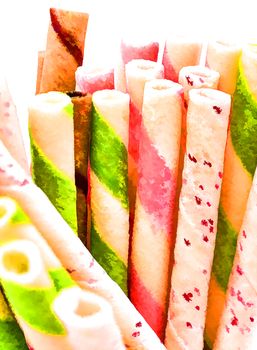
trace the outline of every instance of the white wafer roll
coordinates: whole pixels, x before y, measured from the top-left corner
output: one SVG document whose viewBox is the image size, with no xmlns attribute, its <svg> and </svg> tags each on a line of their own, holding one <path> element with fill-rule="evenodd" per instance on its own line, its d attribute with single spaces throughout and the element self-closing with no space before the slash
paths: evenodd
<svg viewBox="0 0 257 350">
<path fill-rule="evenodd" d="M 104 348 L 106 350 L 124 350 L 125 348 L 118 328 L 114 320 L 112 309 L 108 303 L 102 298 L 92 293 L 86 292 L 78 289 L 72 288 L 63 291 L 54 301 L 53 308 L 68 330 L 68 339 L 72 350 L 79 350 L 83 347 L 84 350 L 100 350 Z"/>
</svg>

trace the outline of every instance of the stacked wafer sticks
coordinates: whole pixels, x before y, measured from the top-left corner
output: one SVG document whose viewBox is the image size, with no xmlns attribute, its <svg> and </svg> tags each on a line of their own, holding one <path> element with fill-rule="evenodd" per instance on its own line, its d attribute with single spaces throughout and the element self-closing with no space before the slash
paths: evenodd
<svg viewBox="0 0 257 350">
<path fill-rule="evenodd" d="M 32 161 L 31 174 L 29 173 L 21 137 L 14 143 L 8 136 L 9 129 L 19 131 L 15 109 L 6 86 L 1 89 L 1 126 L 8 120 L 8 130 L 1 130 L 0 155 L 0 278 L 2 289 L 0 309 L 1 345 L 8 349 L 27 348 L 44 349 L 158 349 L 201 350 L 248 349 L 257 318 L 257 301 L 254 247 L 256 240 L 256 179 L 252 181 L 257 163 L 257 151 L 255 143 L 257 111 L 256 94 L 257 51 L 255 45 L 244 47 L 224 42 L 209 42 L 207 49 L 206 66 L 198 65 L 203 43 L 188 37 L 169 37 L 165 44 L 163 56 L 158 55 L 159 43 L 155 42 L 140 45 L 121 43 L 120 56 L 111 69 L 91 70 L 77 58 L 83 47 L 88 15 L 50 9 L 51 20 L 46 51 L 39 61 L 37 92 L 28 106 Z M 14 341 L 10 345 L 10 329 L 14 329 Z M 8 119 L 10 106 L 12 119 Z"/>
</svg>

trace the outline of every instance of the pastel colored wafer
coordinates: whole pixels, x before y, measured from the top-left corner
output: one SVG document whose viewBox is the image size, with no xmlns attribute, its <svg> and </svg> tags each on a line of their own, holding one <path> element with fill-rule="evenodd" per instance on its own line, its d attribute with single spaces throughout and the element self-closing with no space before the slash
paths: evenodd
<svg viewBox="0 0 257 350">
<path fill-rule="evenodd" d="M 40 91 L 40 87 L 42 76 L 43 69 L 44 63 L 45 51 L 39 51 L 38 54 L 37 71 L 36 88 L 36 93 L 37 95 Z"/>
<path fill-rule="evenodd" d="M 29 217 L 33 223 L 47 242 L 63 265 L 82 289 L 91 291 L 105 298 L 112 306 L 116 322 L 120 328 L 124 342 L 128 349 L 137 350 L 149 350 L 151 349 L 162 350 L 166 349 L 154 332 L 124 294 L 117 284 L 113 281 L 93 258 L 83 244 L 74 233 L 70 227 L 53 206 L 42 190 L 35 185 L 14 160 L 0 141 L 0 194 L 14 198 Z"/>
<path fill-rule="evenodd" d="M 139 178 L 137 192 L 134 227 L 132 238 L 131 261 L 130 294 L 130 299 L 159 337 L 163 341 L 167 317 L 168 296 L 170 277 L 170 263 L 175 240 L 175 227 L 174 223 L 176 190 L 181 128 L 183 98 L 181 85 L 162 79 L 157 79 L 146 83 L 145 88 L 142 112 L 142 122 L 140 135 L 139 158 L 138 162 Z"/>
<path fill-rule="evenodd" d="M 90 70 L 84 66 L 81 66 L 77 68 L 75 76 L 76 78 L 76 90 L 80 91 L 84 93 L 88 93 L 92 94 L 97 91 L 107 89 L 114 89 L 114 70 L 113 68 L 99 69 Z"/>
<path fill-rule="evenodd" d="M 187 133 L 186 150 L 182 180 L 182 187 L 179 200 L 179 211 L 177 233 L 174 255 L 174 265 L 172 273 L 169 312 L 165 343 L 168 349 L 199 350 L 203 348 L 203 336 L 207 304 L 208 291 L 216 236 L 218 212 L 225 149 L 230 108 L 230 95 L 216 90 L 215 89 L 194 89 L 189 92 L 189 102 L 187 114 Z"/>
<path fill-rule="evenodd" d="M 75 72 L 78 66 L 81 66 L 83 62 L 84 46 L 88 20 L 88 14 L 79 12 L 67 11 L 62 9 L 50 8 L 50 21 L 47 39 L 47 43 L 44 57 L 44 61 L 39 92 L 43 93 L 51 91 L 73 91 L 75 88 Z"/>
<path fill-rule="evenodd" d="M 74 160 L 74 136 L 73 105 L 70 97 L 63 93 L 57 92 L 50 92 L 45 94 L 41 94 L 34 96 L 29 106 L 29 122 L 31 146 L 33 180 L 47 195 L 57 209 L 76 233 L 77 231 L 76 202 L 75 171 Z"/>
<path fill-rule="evenodd" d="M 183 67 L 195 65 L 199 64 L 202 46 L 202 43 L 198 40 L 194 38 L 190 38 L 189 36 L 178 36 L 174 35 L 166 39 L 164 49 L 163 57 L 162 61 L 164 68 L 164 78 L 171 80 L 178 83 L 179 72 Z"/>
<path fill-rule="evenodd" d="M 91 129 L 91 122 L 92 100 L 92 96 L 78 92 L 67 93 L 71 98 L 73 106 L 74 140 L 75 173 L 76 197 L 77 226 L 78 235 L 84 244 L 88 244 L 87 229 L 87 207 L 88 185 L 88 180 L 87 176 L 88 170 L 89 145 Z"/>
<path fill-rule="evenodd" d="M 238 64 L 241 53 L 241 48 L 240 46 L 230 42 L 220 41 L 212 41 L 208 43 L 206 57 L 206 65 L 210 68 L 220 73 L 220 78 L 218 88 L 220 90 L 227 93 L 232 94 L 235 92 L 236 84 L 238 73 Z"/>
<path fill-rule="evenodd" d="M 4 79 L 0 79 L 0 138 L 9 150 L 12 155 L 16 160 L 23 168 L 29 174 L 29 165 L 22 134 L 20 122 L 18 118 L 16 107 L 14 103 L 13 99 L 10 93 L 7 83 Z"/>
<path fill-rule="evenodd" d="M 129 43 L 129 41 L 123 39 L 120 44 L 120 56 L 118 61 L 115 67 L 115 72 L 114 76 L 115 80 L 115 89 L 125 92 L 127 92 L 126 83 L 126 75 L 125 68 L 126 64 L 135 59 L 142 59 L 157 62 L 159 49 L 159 42 L 152 42 L 136 43 L 134 40 L 134 43 Z"/>
<path fill-rule="evenodd" d="M 28 350 L 26 343 L 25 338 L 17 322 L 14 317 L 10 308 L 6 301 L 4 296 L 0 289 L 0 350 Z"/>
<path fill-rule="evenodd" d="M 92 293 L 82 292 L 76 285 L 37 230 L 33 226 L 29 219 L 14 200 L 6 197 L 0 197 L 0 207 L 4 215 L 0 224 L 0 273 L 6 295 L 10 302 L 14 312 L 30 344 L 37 349 L 52 349 L 62 347 L 68 350 L 81 348 L 99 350 L 102 346 L 102 341 L 99 337 L 99 334 L 105 335 L 105 348 L 111 350 L 115 349 L 119 350 L 124 348 L 119 330 L 114 320 L 111 308 L 106 301 Z"/>
<path fill-rule="evenodd" d="M 257 161 L 257 149 L 255 139 L 257 132 L 256 124 L 257 116 L 257 81 L 255 73 L 257 66 L 257 54 L 254 47 L 244 47 L 239 64 L 236 88 L 233 97 L 232 107 L 230 119 L 230 128 L 227 143 L 225 157 L 223 182 L 219 212 L 217 238 L 214 257 L 208 304 L 208 309 L 206 323 L 206 342 L 210 349 L 215 338 L 216 332 L 225 303 L 225 296 L 227 289 L 228 282 L 232 267 L 236 248 L 237 236 L 240 230 L 253 177 Z"/>
<path fill-rule="evenodd" d="M 147 60 L 137 59 L 129 62 L 126 66 L 126 77 L 127 91 L 130 96 L 130 106 L 129 129 L 128 163 L 129 198 L 130 206 L 130 212 L 131 228 L 133 224 L 134 209 L 136 192 L 138 177 L 137 165 L 138 161 L 138 155 L 140 135 L 140 130 L 142 118 L 142 110 L 144 91 L 145 83 L 151 80 L 163 77 L 163 66 L 158 63 Z"/>
<path fill-rule="evenodd" d="M 129 214 L 128 191 L 128 145 L 129 111 L 129 95 L 115 90 L 103 90 L 93 93 L 93 100 L 92 127 L 91 140 L 90 163 L 90 175 L 91 239 L 90 244 L 92 254 L 96 259 L 119 286 L 127 293 L 127 281 L 128 277 L 127 273 L 129 242 Z"/>
<path fill-rule="evenodd" d="M 196 65 L 194 66 L 183 67 L 180 71 L 179 74 L 179 83 L 183 86 L 184 90 L 184 96 L 187 101 L 188 99 L 188 94 L 191 89 L 208 88 L 210 88 L 217 89 L 220 76 L 221 75 L 217 72 L 208 68 L 203 66 Z"/>
<path fill-rule="evenodd" d="M 226 295 L 226 301 L 213 349 L 217 350 L 221 350 L 225 349 L 229 350 L 236 349 L 241 350 L 248 349 L 251 342 L 251 338 L 255 338 L 255 334 L 257 315 L 257 264 L 256 249 L 257 237 L 256 233 L 257 223 L 257 209 L 256 205 L 257 199 L 257 173 L 256 171 L 253 181 L 242 226 L 238 238 L 237 247 Z"/>
</svg>

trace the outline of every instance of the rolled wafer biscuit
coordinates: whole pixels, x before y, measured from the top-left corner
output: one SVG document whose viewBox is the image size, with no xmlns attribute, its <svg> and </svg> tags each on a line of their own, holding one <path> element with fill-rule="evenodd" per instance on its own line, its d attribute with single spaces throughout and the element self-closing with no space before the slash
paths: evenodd
<svg viewBox="0 0 257 350">
<path fill-rule="evenodd" d="M 134 209 L 136 192 L 138 177 L 137 165 L 138 161 L 138 155 L 140 135 L 140 130 L 142 118 L 142 107 L 145 83 L 151 80 L 163 77 L 163 66 L 158 63 L 149 60 L 137 59 L 129 62 L 126 66 L 126 77 L 127 91 L 130 96 L 130 106 L 129 129 L 128 163 L 129 196 L 131 228 L 133 224 Z"/>
<path fill-rule="evenodd" d="M 255 73 L 257 66 L 257 54 L 255 46 L 245 46 L 243 50 L 238 66 L 238 73 L 235 91 L 233 95 L 230 122 L 230 126 L 225 155 L 223 182 L 219 210 L 217 237 L 210 286 L 206 324 L 205 337 L 206 342 L 210 349 L 215 338 L 216 332 L 225 303 L 225 298 L 228 282 L 232 267 L 236 248 L 237 236 L 240 230 L 255 170 L 257 163 L 257 146 L 255 141 L 257 133 L 257 81 Z"/>
<path fill-rule="evenodd" d="M 40 86 L 42 77 L 43 67 L 44 63 L 45 51 L 39 51 L 38 54 L 37 72 L 36 89 L 36 94 L 40 93 Z"/>
<path fill-rule="evenodd" d="M 179 72 L 183 67 L 195 65 L 199 64 L 202 46 L 202 43 L 198 40 L 187 36 L 183 36 L 173 35 L 166 39 L 164 49 L 163 58 L 162 62 L 164 67 L 164 78 L 171 80 L 178 83 Z"/>
<path fill-rule="evenodd" d="M 14 317 L 12 312 L 6 301 L 4 295 L 0 289 L 0 350 L 28 350 L 25 338 L 17 322 Z"/>
<path fill-rule="evenodd" d="M 70 97 L 63 93 L 57 92 L 48 92 L 50 93 L 41 94 L 34 96 L 29 106 L 29 122 L 32 158 L 32 166 L 33 178 L 35 182 L 46 194 L 57 209 L 76 233 L 77 231 L 76 202 L 75 171 L 74 160 L 74 135 L 73 106 Z"/>
<path fill-rule="evenodd" d="M 71 97 L 73 107 L 73 116 L 74 138 L 74 147 L 75 169 L 76 200 L 77 224 L 78 235 L 84 244 L 88 244 L 87 229 L 87 207 L 88 185 L 88 177 L 87 179 L 88 169 L 89 145 L 91 129 L 91 121 L 92 99 L 91 95 L 84 94 L 79 92 L 72 92 L 67 94 Z"/>
<path fill-rule="evenodd" d="M 84 93 L 88 93 L 92 94 L 97 91 L 107 89 L 114 89 L 114 69 L 112 68 L 106 68 L 90 70 L 88 69 L 84 66 L 79 66 L 81 67 L 78 67 L 75 74 L 76 80 L 76 90 L 80 91 Z"/>
<path fill-rule="evenodd" d="M 151 42 L 131 43 L 127 40 L 122 40 L 120 44 L 120 56 L 118 61 L 115 67 L 114 74 L 115 85 L 115 89 L 119 90 L 123 92 L 127 92 L 126 81 L 126 75 L 125 68 L 126 64 L 135 59 L 142 59 L 157 62 L 159 49 L 159 42 Z"/>
<path fill-rule="evenodd" d="M 191 89 L 200 88 L 210 88 L 217 89 L 220 75 L 219 73 L 206 67 L 197 65 L 196 66 L 192 66 L 184 67 L 180 70 L 179 75 L 179 83 L 183 86 L 184 90 L 184 96 L 187 101 L 188 99 L 188 94 Z"/>
<path fill-rule="evenodd" d="M 99 350 L 103 349 L 110 350 L 125 350 L 119 329 L 114 321 L 113 314 L 111 307 L 104 299 L 92 293 L 72 288 L 74 289 L 67 289 L 61 293 L 55 301 L 54 300 L 53 308 L 68 330 L 68 337 L 71 349 L 78 350 L 82 348 L 88 350 Z"/>
<path fill-rule="evenodd" d="M 81 66 L 83 62 L 84 46 L 88 20 L 88 14 L 79 12 L 67 11 L 62 9 L 50 8 L 50 21 L 47 39 L 47 43 L 45 53 L 39 93 L 43 93 L 51 91 L 73 91 L 75 88 L 75 72 L 78 66 Z"/>
<path fill-rule="evenodd" d="M 111 308 L 102 298 L 90 293 L 81 291 L 75 284 L 69 275 L 67 271 L 65 271 L 56 257 L 45 241 L 31 223 L 29 219 L 15 201 L 6 197 L 0 197 L 0 210 L 5 213 L 4 217 L 0 223 L 0 245 L 4 247 L 10 244 L 15 244 L 20 246 L 20 242 L 33 243 L 37 248 L 44 266 L 44 276 L 40 273 L 40 280 L 35 282 L 38 284 L 46 284 L 47 280 L 46 272 L 48 275 L 48 280 L 54 286 L 55 292 L 50 295 L 50 291 L 36 289 L 33 293 L 34 298 L 38 293 L 38 298 L 42 299 L 47 298 L 50 307 L 55 312 L 58 319 L 65 329 L 65 334 L 59 334 L 59 339 L 63 341 L 63 344 L 55 341 L 58 337 L 52 341 L 47 338 L 41 346 L 47 346 L 48 340 L 50 344 L 50 349 L 64 345 L 68 349 L 80 349 L 82 348 L 96 350 L 101 349 L 102 341 L 99 335 L 105 333 L 106 337 L 106 345 L 107 349 L 124 349 L 120 333 L 116 324 L 115 324 Z M 44 332 L 42 320 L 30 324 L 31 328 L 21 320 L 21 325 L 32 346 L 38 347 L 38 342 L 42 337 Z M 23 301 L 13 299 L 17 296 L 12 293 L 9 294 L 10 289 L 7 287 L 6 293 L 12 303 L 14 312 L 17 312 L 18 318 L 22 308 L 29 308 L 29 303 L 26 299 L 26 295 L 29 296 L 29 291 L 23 291 Z M 25 315 L 25 321 L 31 321 L 31 319 L 36 312 L 41 313 L 40 302 L 31 312 L 30 319 Z M 13 252 L 5 262 L 11 264 L 15 264 L 15 254 Z M 17 264 L 10 267 L 15 270 L 22 267 Z M 43 308 L 47 306 L 45 304 L 43 299 Z M 54 320 L 48 319 L 49 323 Z M 32 263 L 36 264 L 33 258 Z"/>
<path fill-rule="evenodd" d="M 128 276 L 127 271 L 129 243 L 129 214 L 128 191 L 128 143 L 129 121 L 129 95 L 116 90 L 103 90 L 93 93 L 93 100 L 92 127 L 91 140 L 90 163 L 90 186 L 91 190 L 90 194 L 91 220 L 91 239 L 90 244 L 92 254 L 112 278 L 122 289 L 127 294 L 127 284 Z"/>
<path fill-rule="evenodd" d="M 230 95 L 213 89 L 194 89 L 189 92 L 189 103 L 187 115 L 187 133 L 186 152 L 182 177 L 182 187 L 179 202 L 179 212 L 177 233 L 174 256 L 174 265 L 172 273 L 169 312 L 165 343 L 168 349 L 199 350 L 203 348 L 203 338 L 208 292 L 215 242 L 222 173 L 230 107 Z"/>
<path fill-rule="evenodd" d="M 20 122 L 18 118 L 16 107 L 13 100 L 8 87 L 7 83 L 4 79 L 0 79 L 0 138 L 9 150 L 11 154 L 27 173 L 29 173 L 29 165 L 24 143 L 21 129 Z"/>
<path fill-rule="evenodd" d="M 138 166 L 139 172 L 139 179 L 137 192 L 134 227 L 132 236 L 130 290 L 130 299 L 159 337 L 163 340 L 167 317 L 168 296 L 170 277 L 171 258 L 173 251 L 175 239 L 175 229 L 174 222 L 176 189 L 180 142 L 183 99 L 181 95 L 183 86 L 164 79 L 157 79 L 146 83 L 145 88 L 143 104 Z"/>
<path fill-rule="evenodd" d="M 74 234 L 70 227 L 55 209 L 47 197 L 41 189 L 37 187 L 12 158 L 4 146 L 0 141 L 0 181 L 0 194 L 9 196 L 15 199 L 30 218 L 33 223 L 47 242 L 61 262 L 64 267 L 70 272 L 72 277 L 79 285 L 83 289 L 91 291 L 103 297 L 111 303 L 114 312 L 115 320 L 120 327 L 124 342 L 128 349 L 136 350 L 165 349 L 159 339 L 115 282 L 113 282 L 95 260 L 79 239 Z"/>
<path fill-rule="evenodd" d="M 243 350 L 248 349 L 251 340 L 254 336 L 254 329 L 256 328 L 257 312 L 257 262 L 256 249 L 257 237 L 256 233 L 257 223 L 257 173 L 256 171 L 253 181 L 242 226 L 238 237 L 236 253 L 226 295 L 226 301 L 213 349 L 217 350 L 221 350 L 225 349 L 230 350 L 234 349 Z"/>
<path fill-rule="evenodd" d="M 206 63 L 207 67 L 216 71 L 220 73 L 220 77 L 218 87 L 218 89 L 224 92 L 231 94 L 235 93 L 236 84 L 238 73 L 238 66 L 239 60 L 241 53 L 241 47 L 238 45 L 231 42 L 219 41 L 210 41 L 207 46 Z"/>
</svg>

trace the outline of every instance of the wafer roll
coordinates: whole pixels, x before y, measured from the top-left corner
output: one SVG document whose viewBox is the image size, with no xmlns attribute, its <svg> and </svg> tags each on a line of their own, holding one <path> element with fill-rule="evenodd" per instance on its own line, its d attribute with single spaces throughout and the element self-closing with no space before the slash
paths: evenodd
<svg viewBox="0 0 257 350">
<path fill-rule="evenodd" d="M 221 314 L 225 304 L 225 297 L 227 286 L 233 263 L 236 248 L 237 236 L 240 230 L 253 177 L 257 161 L 257 146 L 255 141 L 257 133 L 257 81 L 255 72 L 257 69 L 257 54 L 254 47 L 247 47 L 243 49 L 241 58 L 239 62 L 239 67 L 236 88 L 233 98 L 230 120 L 230 128 L 227 143 L 225 157 L 223 182 L 219 212 L 217 238 L 210 287 L 206 325 L 206 341 L 210 349 L 215 338 L 216 333 L 220 320 Z"/>
<path fill-rule="evenodd" d="M 29 166 L 23 139 L 19 120 L 17 114 L 17 110 L 11 95 L 6 80 L 0 80 L 0 138 L 5 145 L 9 150 L 11 154 L 27 173 L 29 173 Z"/>
<path fill-rule="evenodd" d="M 218 87 L 218 89 L 224 92 L 231 94 L 235 92 L 237 78 L 238 72 L 238 66 L 239 60 L 241 53 L 241 47 L 232 43 L 221 41 L 213 41 L 208 43 L 207 49 L 206 60 L 206 64 L 209 68 L 219 72 L 220 76 Z"/>
<path fill-rule="evenodd" d="M 128 162 L 128 170 L 129 192 L 130 212 L 131 228 L 133 223 L 134 209 L 136 192 L 138 177 L 138 172 L 137 168 L 141 121 L 142 121 L 142 107 L 145 83 L 151 80 L 163 77 L 163 66 L 155 62 L 140 59 L 130 61 L 126 66 L 126 74 L 127 90 L 130 96 L 130 107 L 129 130 Z"/>
<path fill-rule="evenodd" d="M 92 96 L 77 92 L 67 93 L 71 98 L 73 106 L 74 139 L 75 174 L 76 196 L 77 227 L 79 237 L 84 244 L 88 243 L 87 234 L 87 206 L 88 184 L 88 180 L 87 176 L 88 170 L 89 145 L 91 129 L 91 120 L 92 100 Z"/>
<path fill-rule="evenodd" d="M 120 333 L 116 324 L 115 324 L 111 308 L 103 299 L 93 294 L 83 292 L 76 287 L 68 272 L 64 270 L 59 261 L 36 229 L 34 228 L 29 219 L 14 200 L 6 197 L 0 197 L 0 208 L 5 214 L 0 223 L 0 245 L 4 247 L 9 244 L 16 244 L 16 249 L 22 245 L 19 242 L 28 246 L 31 242 L 40 254 L 44 268 L 44 273 L 37 282 L 37 287 L 33 294 L 34 298 L 37 294 L 43 304 L 43 308 L 46 307 L 47 301 L 66 331 L 59 335 L 59 341 L 62 340 L 66 349 L 93 349 L 97 350 L 101 348 L 103 342 L 99 338 L 99 334 L 105 334 L 106 340 L 105 347 L 110 350 L 117 349 L 124 349 Z M 43 321 L 41 320 L 36 323 L 30 322 L 33 318 L 33 313 L 42 313 L 40 304 L 34 305 L 33 312 L 30 312 L 30 317 L 25 315 L 27 322 L 20 321 L 25 333 L 31 344 L 38 348 L 38 342 L 42 336 Z M 18 301 L 16 297 L 12 292 L 10 296 L 10 286 L 7 286 L 6 291 L 14 310 L 17 314 L 19 319 L 21 308 L 29 307 L 26 297 L 29 291 L 23 291 L 23 299 Z M 25 261 L 22 260 L 20 265 L 16 262 L 14 252 L 13 254 L 5 259 L 6 264 L 15 271 L 15 269 L 24 269 Z M 55 291 L 40 290 L 38 284 L 46 283 L 48 273 L 48 278 L 54 287 Z M 63 345 L 56 342 L 58 336 L 52 341 L 47 337 L 46 341 L 41 345 L 44 347 L 49 340 L 50 348 Z M 46 321 L 54 325 L 54 321 L 48 318 L 52 315 L 46 314 Z M 25 324 L 29 322 L 32 330 Z M 35 259 L 32 259 L 32 263 L 36 264 Z M 20 275 L 24 272 L 19 270 Z M 47 298 L 46 302 L 43 301 Z"/>
<path fill-rule="evenodd" d="M 186 100 L 187 102 L 188 100 L 188 94 L 191 89 L 208 88 L 210 88 L 217 89 L 220 75 L 219 73 L 206 67 L 200 66 L 191 66 L 187 67 L 184 67 L 180 70 L 179 75 L 179 83 L 183 86 L 184 90 L 184 96 Z"/>
<path fill-rule="evenodd" d="M 44 63 L 45 51 L 39 51 L 38 54 L 37 72 L 36 89 L 36 94 L 40 93 L 40 88 L 42 76 L 43 69 Z"/>
<path fill-rule="evenodd" d="M 24 336 L 7 303 L 4 296 L 0 290 L 0 350 L 28 350 Z"/>
<path fill-rule="evenodd" d="M 189 92 L 189 103 L 187 115 L 187 133 L 186 152 L 182 177 L 182 187 L 179 202 L 179 212 L 177 233 L 174 257 L 175 262 L 172 273 L 169 312 L 165 343 L 168 349 L 199 350 L 203 349 L 203 336 L 207 303 L 208 290 L 214 251 L 218 212 L 224 156 L 230 107 L 230 95 L 211 89 L 194 89 Z"/>
<path fill-rule="evenodd" d="M 104 90 L 93 93 L 93 100 L 92 129 L 90 159 L 91 215 L 91 253 L 116 283 L 127 293 L 127 273 L 129 242 L 129 216 L 128 193 L 128 156 L 129 104 L 129 96 L 121 92 L 114 90 Z"/>
<path fill-rule="evenodd" d="M 120 56 L 118 61 L 115 67 L 115 72 L 114 76 L 115 80 L 115 89 L 119 90 L 123 92 L 127 92 L 126 81 L 126 75 L 125 68 L 126 64 L 135 59 L 142 59 L 157 62 L 159 49 L 159 43 L 157 42 L 140 43 L 136 44 L 131 44 L 124 40 L 122 40 L 120 46 Z"/>
<path fill-rule="evenodd" d="M 77 231 L 76 202 L 75 171 L 74 160 L 74 135 L 73 106 L 70 97 L 63 93 L 57 92 L 49 92 L 51 93 L 41 94 L 34 96 L 29 107 L 29 121 L 31 145 L 33 178 L 35 182 L 46 194 L 57 209 L 76 233 Z"/>
<path fill-rule="evenodd" d="M 66 11 L 61 9 L 51 8 L 50 11 L 50 21 L 48 33 L 43 67 L 39 92 L 43 93 L 51 91 L 73 91 L 75 88 L 75 74 L 77 67 L 82 65 L 83 61 L 85 37 L 86 35 L 88 19 L 88 14 L 70 11 Z"/>
<path fill-rule="evenodd" d="M 199 64 L 200 57 L 201 53 L 202 43 L 197 40 L 193 38 L 182 36 L 171 36 L 166 40 L 165 44 L 162 63 L 164 67 L 164 78 L 171 80 L 178 83 L 179 72 L 183 67 L 196 65 Z"/>
<path fill-rule="evenodd" d="M 182 86 L 164 79 L 159 79 L 146 82 L 144 96 L 138 165 L 139 175 L 131 253 L 130 299 L 159 337 L 163 340 L 167 317 L 167 304 L 170 276 L 170 260 L 175 240 L 175 230 L 174 223 L 176 190 L 182 113 Z"/>
<path fill-rule="evenodd" d="M 0 141 L 0 167 L 2 171 L 0 173 L 0 194 L 9 196 L 15 199 L 26 213 L 48 243 L 65 268 L 69 271 L 72 277 L 83 289 L 92 291 L 108 300 L 111 304 L 114 312 L 115 320 L 120 327 L 124 342 L 128 349 L 137 350 L 149 350 L 153 348 L 163 350 L 165 349 L 158 338 L 140 314 L 133 306 L 129 300 L 118 286 L 97 263 L 79 239 L 74 234 L 70 227 L 51 204 L 47 197 L 41 189 L 37 187 L 12 158 L 2 143 Z"/>
<path fill-rule="evenodd" d="M 80 66 L 76 71 L 76 90 L 80 91 L 84 93 L 88 93 L 92 94 L 97 91 L 107 89 L 114 89 L 114 69 L 110 68 L 111 69 L 100 69 L 90 70 L 85 67 L 86 66 Z"/>
<path fill-rule="evenodd" d="M 221 350 L 225 349 L 230 350 L 234 349 L 243 350 L 248 349 L 250 343 L 255 334 L 257 315 L 257 258 L 255 249 L 257 242 L 256 227 L 257 229 L 257 209 L 256 205 L 257 199 L 257 172 L 256 174 L 252 185 L 242 226 L 238 237 L 236 253 L 226 295 L 226 303 L 222 315 L 219 327 L 213 349 L 217 350 Z"/>
</svg>

